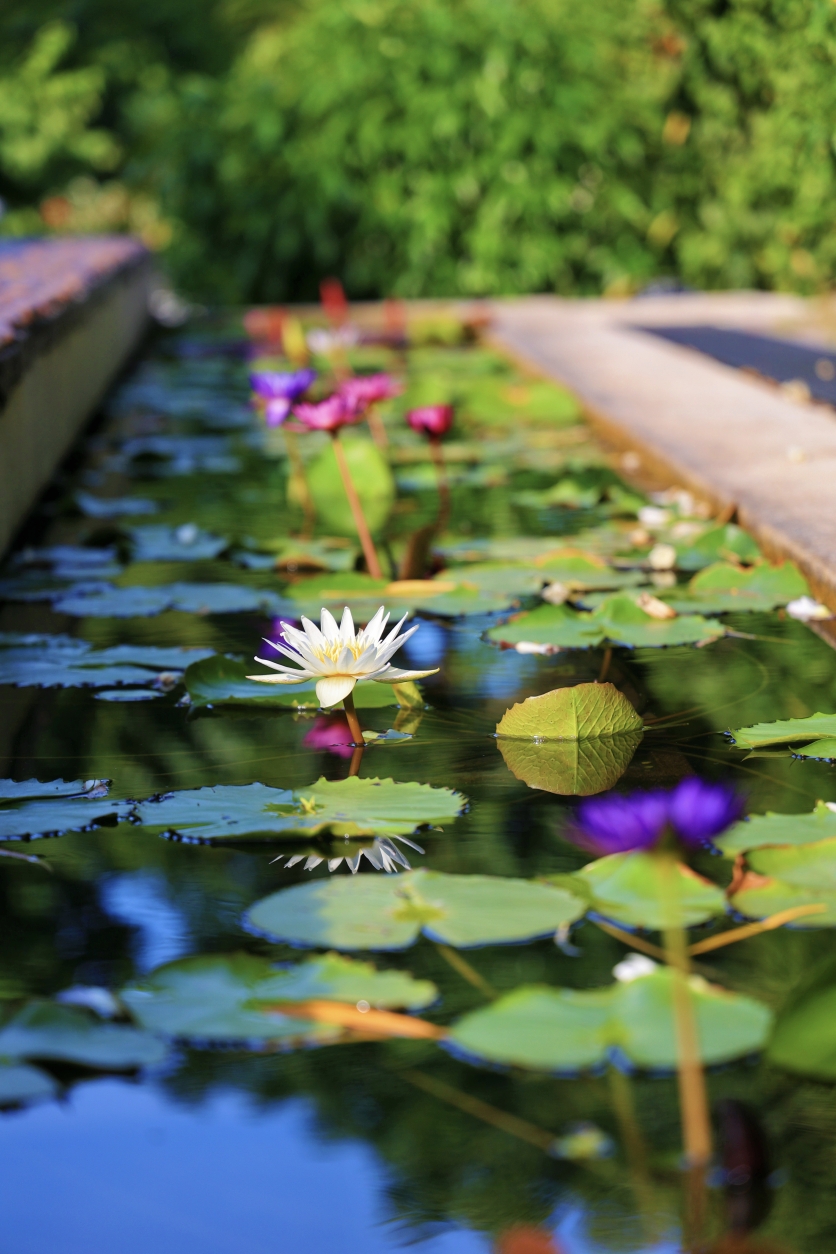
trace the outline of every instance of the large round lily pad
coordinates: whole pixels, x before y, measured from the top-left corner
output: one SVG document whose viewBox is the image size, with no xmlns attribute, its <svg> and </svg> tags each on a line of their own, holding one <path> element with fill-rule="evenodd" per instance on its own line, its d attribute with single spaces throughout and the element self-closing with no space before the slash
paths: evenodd
<svg viewBox="0 0 836 1254">
<path fill-rule="evenodd" d="M 473 875 L 450 875 L 422 869 L 388 878 L 366 876 L 320 880 L 284 889 L 257 902 L 247 913 L 246 920 L 251 927 L 276 939 L 294 944 L 350 950 L 401 950 L 414 942 L 422 931 L 432 939 L 459 947 L 526 941 L 549 934 L 584 914 L 585 903 L 566 889 L 519 879 Z"/>
<path fill-rule="evenodd" d="M 684 614 L 694 612 L 712 614 L 745 610 L 762 611 L 786 604 L 793 599 L 810 594 L 807 582 L 792 563 L 788 562 L 775 566 L 763 562 L 746 570 L 735 564 L 718 562 L 707 567 L 694 576 L 685 589 L 668 594 L 665 599 Z"/>
<path fill-rule="evenodd" d="M 673 1069 L 677 1061 L 670 970 L 661 968 L 629 982 L 583 991 L 527 985 L 456 1022 L 450 1032 L 446 1046 L 474 1061 L 515 1066 L 562 1074 L 600 1065 L 616 1053 L 640 1068 Z M 772 1020 L 768 1009 L 752 999 L 729 993 L 692 976 L 689 983 L 695 1011 L 701 1052 L 704 1063 L 720 1063 L 755 1052 L 763 1046 Z"/>
<path fill-rule="evenodd" d="M 459 792 L 417 783 L 354 777 L 333 781 L 322 778 L 309 787 L 295 790 L 276 789 L 258 783 L 242 786 L 217 786 L 169 793 L 136 804 L 135 815 L 142 825 L 159 833 L 194 841 L 249 839 L 325 833 L 353 837 L 366 835 L 407 836 L 421 826 L 450 823 L 461 811 L 467 800 Z"/>
<path fill-rule="evenodd" d="M 676 895 L 672 894 L 670 880 L 657 857 L 641 852 L 611 854 L 588 864 L 573 876 L 589 894 L 590 908 L 608 919 L 634 927 L 658 930 L 672 926 L 690 927 L 722 914 L 726 908 L 726 898 L 722 890 L 683 864 L 677 862 L 675 879 Z"/>
<path fill-rule="evenodd" d="M 506 711 L 496 728 L 497 736 L 537 740 L 581 740 L 611 736 L 625 732 L 633 732 L 642 728 L 642 720 L 626 697 L 612 683 L 583 683 L 530 697 Z"/>
<path fill-rule="evenodd" d="M 91 1014 L 79 1008 L 46 1001 L 35 1000 L 28 1003 L 0 1029 L 0 1056 L 10 1058 L 29 1058 L 62 1061 L 93 1068 L 120 1071 L 160 1062 L 166 1053 L 165 1046 L 149 1033 L 127 1025 L 100 1022 Z"/>
<path fill-rule="evenodd" d="M 190 957 L 164 965 L 120 993 L 140 1025 L 153 1033 L 200 1042 L 240 1042 L 325 1043 L 340 1036 L 340 1029 L 332 1025 L 308 1022 L 262 1009 L 283 1002 L 333 1000 L 355 1004 L 361 1000 L 376 1008 L 422 1009 L 438 998 L 435 985 L 398 971 L 377 971 L 372 965 L 331 953 L 283 968 L 262 957 L 239 953 Z"/>
<path fill-rule="evenodd" d="M 509 771 L 529 787 L 562 795 L 586 796 L 605 791 L 613 787 L 626 770 L 644 734 L 638 730 L 609 736 L 571 741 L 537 741 L 499 737 L 496 743 Z"/>
<path fill-rule="evenodd" d="M 733 825 L 728 831 L 714 842 L 725 854 L 732 856 L 739 852 L 766 846 L 781 845 L 806 845 L 836 836 L 836 805 L 819 801 L 811 813 L 789 814 L 769 812 L 762 815 L 754 815 Z"/>
</svg>

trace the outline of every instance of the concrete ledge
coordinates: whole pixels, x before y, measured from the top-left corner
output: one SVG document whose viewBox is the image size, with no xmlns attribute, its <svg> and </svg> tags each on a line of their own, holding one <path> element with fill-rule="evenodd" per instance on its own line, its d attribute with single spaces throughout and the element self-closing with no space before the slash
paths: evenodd
<svg viewBox="0 0 836 1254">
<path fill-rule="evenodd" d="M 741 524 L 751 531 L 771 558 L 791 557 L 807 576 L 816 595 L 836 610 L 836 413 L 825 407 L 797 402 L 742 373 L 639 329 L 643 326 L 707 323 L 775 335 L 809 335 L 810 308 L 799 298 L 755 293 L 647 298 L 629 302 L 567 301 L 547 296 L 493 304 L 495 340 L 521 360 L 571 387 L 582 401 L 592 424 L 608 442 L 635 455 L 631 463 L 690 489 L 730 515 L 736 510 Z"/>
<path fill-rule="evenodd" d="M 148 322 L 147 300 L 151 269 L 149 253 L 129 237 L 37 241 L 0 250 L 0 536 L 1 554 L 120 368 L 140 340 Z"/>
</svg>

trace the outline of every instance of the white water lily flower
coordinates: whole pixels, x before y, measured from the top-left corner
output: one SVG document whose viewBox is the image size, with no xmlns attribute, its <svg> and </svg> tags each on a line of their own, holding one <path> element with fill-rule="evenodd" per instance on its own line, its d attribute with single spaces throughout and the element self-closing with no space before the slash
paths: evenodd
<svg viewBox="0 0 836 1254">
<path fill-rule="evenodd" d="M 808 596 L 805 595 L 787 603 L 786 612 L 792 617 L 803 622 L 808 621 L 825 620 L 835 617 L 830 609 Z"/>
<path fill-rule="evenodd" d="M 389 664 L 389 659 L 417 629 L 418 624 L 399 636 L 406 614 L 386 637 L 382 638 L 390 616 L 381 606 L 365 628 L 356 633 L 350 610 L 345 606 L 340 626 L 327 609 L 322 608 L 320 629 L 303 616 L 301 631 L 283 622 L 281 634 L 290 648 L 266 639 L 268 644 L 300 667 L 295 669 L 256 656 L 255 660 L 280 673 L 272 675 L 252 675 L 247 678 L 260 682 L 279 684 L 297 684 L 316 678 L 316 693 L 322 707 L 330 707 L 344 700 L 352 692 L 359 679 L 395 684 L 419 679 L 437 672 L 438 668 L 419 671 L 402 670 Z"/>
</svg>

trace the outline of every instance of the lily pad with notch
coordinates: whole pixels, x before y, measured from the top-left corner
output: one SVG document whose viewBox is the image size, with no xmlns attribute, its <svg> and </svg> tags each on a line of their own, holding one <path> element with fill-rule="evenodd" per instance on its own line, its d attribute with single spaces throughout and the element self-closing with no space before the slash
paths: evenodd
<svg viewBox="0 0 836 1254">
<path fill-rule="evenodd" d="M 736 823 L 722 835 L 714 839 L 714 843 L 726 856 L 733 856 L 737 853 L 769 846 L 801 846 L 819 842 L 827 838 L 836 837 L 836 804 L 819 801 L 811 813 L 791 814 L 769 812 L 761 815 L 753 815 Z"/>
<path fill-rule="evenodd" d="M 443 1046 L 468 1060 L 493 1066 L 513 1066 L 563 1075 L 598 1066 L 614 1059 L 624 1059 L 637 1068 L 673 1070 L 678 1062 L 672 995 L 672 973 L 665 967 L 629 981 L 591 990 L 556 989 L 544 986 L 523 986 L 486 1007 L 463 1017 L 453 1026 Z M 768 1008 L 748 997 L 730 993 L 693 976 L 689 980 L 702 1061 L 715 1065 L 754 1053 L 762 1048 L 770 1030 L 771 1014 Z"/>
<path fill-rule="evenodd" d="M 120 996 L 142 1028 L 156 1034 L 197 1043 L 216 1042 L 262 1045 L 273 1042 L 289 1046 L 297 1044 L 327 1044 L 343 1035 L 339 1027 L 282 1015 L 277 1004 L 314 1000 L 332 1000 L 354 1004 L 363 1000 L 373 1008 L 419 1010 L 437 1000 L 436 985 L 399 971 L 377 971 L 372 964 L 329 953 L 294 965 L 278 966 L 263 957 L 243 953 L 192 956 L 166 964 L 121 991 Z"/>
<path fill-rule="evenodd" d="M 564 883 L 588 894 L 589 909 L 618 924 L 658 931 L 670 926 L 691 927 L 723 914 L 727 906 L 725 894 L 719 887 L 681 863 L 676 863 L 676 877 L 672 885 L 658 858 L 644 852 L 628 852 L 609 855 L 590 863 L 569 877 L 550 878 L 549 882 Z"/>
<path fill-rule="evenodd" d="M 458 947 L 526 942 L 552 933 L 583 915 L 586 906 L 580 898 L 563 888 L 520 879 L 474 875 L 453 875 L 421 869 L 393 877 L 363 876 L 318 880 L 279 891 L 256 903 L 246 914 L 247 925 L 271 938 L 295 945 L 352 950 L 399 950 L 413 944 L 422 932 L 432 940 Z"/>
<path fill-rule="evenodd" d="M 807 582 L 790 561 L 774 566 L 764 562 L 745 569 L 729 563 L 719 562 L 706 567 L 693 577 L 684 589 L 677 589 L 663 595 L 666 602 L 681 613 L 719 614 L 736 611 L 766 611 L 783 605 L 810 592 Z"/>
<path fill-rule="evenodd" d="M 697 571 L 719 562 L 732 558 L 737 563 L 751 564 L 759 560 L 761 555 L 758 545 L 748 533 L 736 524 L 728 523 L 707 528 L 700 535 L 689 542 L 676 544 L 677 555 L 676 564 L 681 571 Z"/>
<path fill-rule="evenodd" d="M 218 786 L 168 793 L 136 804 L 135 818 L 151 831 L 195 842 L 261 839 L 325 833 L 350 837 L 367 835 L 408 836 L 422 826 L 434 826 L 454 820 L 467 802 L 461 793 L 420 783 L 353 777 L 331 781 L 322 778 L 309 787 L 293 790 L 272 788 L 259 783 L 241 786 Z"/>
<path fill-rule="evenodd" d="M 732 908 L 746 916 L 759 919 L 798 906 L 822 904 L 826 907 L 825 911 L 797 918 L 791 923 L 792 928 L 816 929 L 836 927 L 836 835 L 819 841 L 813 844 L 772 846 L 749 850 L 745 856 L 745 867 L 737 874 L 728 894 Z"/>
</svg>

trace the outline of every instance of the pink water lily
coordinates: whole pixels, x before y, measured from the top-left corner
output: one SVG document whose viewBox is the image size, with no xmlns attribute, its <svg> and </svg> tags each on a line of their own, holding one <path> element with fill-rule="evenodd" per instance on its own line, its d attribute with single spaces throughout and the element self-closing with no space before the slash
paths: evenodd
<svg viewBox="0 0 836 1254">
<path fill-rule="evenodd" d="M 318 403 L 299 403 L 293 407 L 293 414 L 308 430 L 319 430 L 333 433 L 338 431 L 344 426 L 355 423 L 360 415 L 358 406 L 338 392 Z"/>
<path fill-rule="evenodd" d="M 359 376 L 347 379 L 340 385 L 340 392 L 350 403 L 354 403 L 359 409 L 400 394 L 403 389 L 403 384 L 384 372 L 366 376 Z"/>
<path fill-rule="evenodd" d="M 413 430 L 427 435 L 432 439 L 437 439 L 448 433 L 453 423 L 454 412 L 452 405 L 432 405 L 409 410 L 406 415 L 406 421 Z"/>
</svg>

